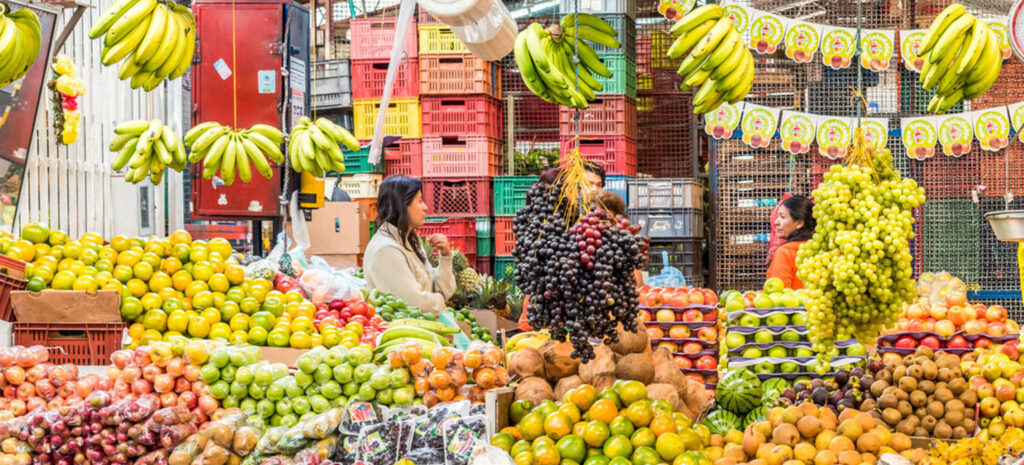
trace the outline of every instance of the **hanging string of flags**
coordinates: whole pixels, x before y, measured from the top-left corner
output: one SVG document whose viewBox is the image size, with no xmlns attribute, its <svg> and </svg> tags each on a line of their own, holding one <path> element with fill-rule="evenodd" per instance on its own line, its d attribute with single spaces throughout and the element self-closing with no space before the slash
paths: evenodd
<svg viewBox="0 0 1024 465">
<path fill-rule="evenodd" d="M 781 148 L 793 154 L 806 154 L 816 140 L 820 155 L 833 160 L 844 158 L 847 154 L 857 122 L 857 117 L 828 116 L 765 106 L 744 102 L 733 105 L 726 104 L 704 115 L 706 133 L 716 139 L 731 139 L 741 131 L 743 142 L 754 148 L 767 148 L 775 137 L 781 137 Z M 973 139 L 977 139 L 982 150 L 994 152 L 1008 147 L 1011 127 L 1016 133 L 1019 140 L 1024 141 L 1024 101 L 1013 104 L 963 113 L 935 116 L 900 118 L 899 135 L 909 157 L 918 160 L 925 160 L 935 155 L 937 142 L 942 153 L 948 156 L 959 157 L 970 152 Z M 879 148 L 885 147 L 889 141 L 890 118 L 866 117 L 860 119 L 860 126 L 869 145 Z"/>
<path fill-rule="evenodd" d="M 771 55 L 781 46 L 785 46 L 785 55 L 794 61 L 808 63 L 812 62 L 819 51 L 823 64 L 834 69 L 842 69 L 850 67 L 858 45 L 860 49 L 860 64 L 863 68 L 878 72 L 888 68 L 897 44 L 905 66 L 911 70 L 920 72 L 924 64 L 923 59 L 916 55 L 920 41 L 926 33 L 926 29 L 903 30 L 862 29 L 860 44 L 856 41 L 857 28 L 846 28 L 795 20 L 743 5 L 729 4 L 726 9 L 740 33 L 749 33 L 747 45 L 758 54 Z M 1000 39 L 1002 57 L 1005 61 L 1012 55 L 1005 20 L 992 18 L 985 21 Z"/>
</svg>

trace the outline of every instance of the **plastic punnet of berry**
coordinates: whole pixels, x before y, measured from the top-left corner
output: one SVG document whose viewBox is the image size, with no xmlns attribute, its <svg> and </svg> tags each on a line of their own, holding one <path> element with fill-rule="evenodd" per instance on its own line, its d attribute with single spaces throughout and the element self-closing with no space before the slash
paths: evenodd
<svg viewBox="0 0 1024 465">
<path fill-rule="evenodd" d="M 616 323 L 621 321 L 626 331 L 636 331 L 638 297 L 632 273 L 645 262 L 648 245 L 646 239 L 638 235 L 641 227 L 633 225 L 623 216 L 614 217 L 597 205 L 581 216 L 575 214 L 578 208 L 564 201 L 565 183 L 560 179 L 553 184 L 537 183 L 528 192 L 528 205 L 517 213 L 513 226 L 516 238 L 515 254 L 517 279 L 525 293 L 531 295 L 527 313 L 530 324 L 536 329 L 547 328 L 554 340 L 570 340 L 574 348 L 573 357 L 579 357 L 585 362 L 595 357 L 590 338 L 596 338 L 608 343 L 616 342 Z"/>
<path fill-rule="evenodd" d="M 819 357 L 817 371 L 828 371 L 830 358 L 837 353 L 833 342 L 854 337 L 863 342 L 874 341 L 882 327 L 892 324 L 900 315 L 904 304 L 911 301 L 915 295 L 909 240 L 913 238 L 913 210 L 925 201 L 924 191 L 911 179 L 904 179 L 893 167 L 893 158 L 888 150 L 876 150 L 867 146 L 861 130 L 857 129 L 854 136 L 854 147 L 846 164 L 832 166 L 812 195 L 815 202 L 813 213 L 817 226 L 813 237 L 800 247 L 797 259 L 798 276 L 809 291 L 808 316 L 809 336 Z"/>
</svg>

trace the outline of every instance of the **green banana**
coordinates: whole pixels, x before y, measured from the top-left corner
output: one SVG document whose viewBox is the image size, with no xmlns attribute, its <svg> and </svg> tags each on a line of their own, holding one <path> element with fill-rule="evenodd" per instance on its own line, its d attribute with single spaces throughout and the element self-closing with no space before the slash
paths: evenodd
<svg viewBox="0 0 1024 465">
<path fill-rule="evenodd" d="M 259 123 L 249 127 L 250 130 L 263 136 L 273 142 L 274 144 L 279 145 L 283 143 L 283 136 L 280 129 L 266 124 Z M 308 118 L 306 118 L 307 125 L 309 122 Z"/>
<path fill-rule="evenodd" d="M 446 346 L 451 345 L 444 338 L 433 332 L 419 327 L 411 326 L 395 326 L 389 325 L 388 329 L 380 335 L 379 344 L 401 338 L 416 338 L 434 342 Z"/>
<path fill-rule="evenodd" d="M 452 335 L 461 331 L 458 328 L 450 326 L 441 322 L 416 319 L 399 319 L 389 322 L 389 326 L 415 326 L 438 334 L 443 336 Z"/>
<path fill-rule="evenodd" d="M 256 145 L 259 150 L 272 160 L 278 163 L 284 163 L 283 155 L 280 149 L 280 144 L 276 144 L 261 133 L 253 131 L 247 134 L 247 139 Z"/>
<path fill-rule="evenodd" d="M 125 167 L 131 158 L 135 151 L 136 146 L 138 142 L 138 136 L 133 136 L 123 145 L 122 145 L 112 163 L 112 168 L 114 171 L 118 171 Z"/>
<path fill-rule="evenodd" d="M 611 78 L 613 75 L 604 63 L 600 59 L 599 55 L 589 45 L 584 42 L 577 42 L 575 49 L 580 59 L 581 63 L 594 73 L 605 78 Z"/>
<path fill-rule="evenodd" d="M 88 35 L 90 39 L 97 39 L 107 32 L 114 23 L 131 9 L 140 0 L 116 0 L 109 8 L 102 13 L 90 29 Z"/>
<path fill-rule="evenodd" d="M 534 94 L 540 95 L 547 90 L 546 86 L 543 81 L 538 75 L 526 43 L 528 31 L 524 30 L 517 35 L 513 49 L 514 58 L 522 79 L 527 88 Z"/>
<path fill-rule="evenodd" d="M 108 150 L 114 152 L 118 151 L 126 145 L 130 141 L 138 135 L 130 134 L 117 134 L 111 141 L 108 147 Z"/>
<path fill-rule="evenodd" d="M 190 146 L 206 131 L 216 127 L 222 127 L 219 123 L 211 121 L 207 121 L 194 126 L 186 132 L 184 139 L 184 143 L 186 146 Z"/>
<path fill-rule="evenodd" d="M 939 39 L 929 54 L 929 60 L 936 63 L 953 50 L 958 50 L 965 39 L 964 33 L 974 25 L 975 21 L 975 17 L 970 14 L 965 14 L 956 19 L 946 30 Z"/>
<path fill-rule="evenodd" d="M 118 124 L 114 129 L 115 134 L 121 135 L 130 134 L 138 135 L 147 130 L 150 126 L 150 121 L 144 120 L 131 120 Z"/>
<path fill-rule="evenodd" d="M 266 158 L 255 143 L 248 137 L 242 137 L 242 142 L 248 157 L 260 175 L 267 179 L 271 179 L 273 176 L 273 171 Z"/>
<path fill-rule="evenodd" d="M 918 56 L 924 56 L 931 51 L 940 37 L 950 25 L 954 21 L 964 14 L 966 10 L 964 6 L 960 4 L 955 3 L 950 5 L 946 8 L 934 19 L 926 33 L 919 43 Z"/>
<path fill-rule="evenodd" d="M 577 23 L 581 26 L 586 26 L 613 37 L 617 36 L 618 31 L 603 19 L 592 14 L 584 13 L 570 13 L 562 18 L 560 24 L 563 30 L 571 27 L 575 27 Z"/>
<path fill-rule="evenodd" d="M 707 35 L 718 22 L 717 20 L 708 20 L 678 37 L 672 44 L 667 52 L 668 58 L 676 59 L 686 54 L 703 38 Z"/>
<path fill-rule="evenodd" d="M 572 37 L 577 37 L 582 40 L 587 40 L 616 50 L 622 46 L 615 35 L 610 35 L 593 28 L 585 27 L 576 28 L 574 27 L 570 27 L 563 30 L 563 34 Z"/>
<path fill-rule="evenodd" d="M 532 59 L 537 70 L 543 72 L 550 72 L 551 66 L 541 39 L 549 34 L 537 23 L 532 23 L 527 29 L 526 40 L 526 45 L 529 50 Z"/>
<path fill-rule="evenodd" d="M 719 5 L 714 3 L 710 3 L 703 6 L 696 8 L 679 20 L 670 28 L 669 33 L 674 36 L 686 33 L 703 24 L 708 21 L 716 21 L 725 15 L 725 9 Z"/>
</svg>

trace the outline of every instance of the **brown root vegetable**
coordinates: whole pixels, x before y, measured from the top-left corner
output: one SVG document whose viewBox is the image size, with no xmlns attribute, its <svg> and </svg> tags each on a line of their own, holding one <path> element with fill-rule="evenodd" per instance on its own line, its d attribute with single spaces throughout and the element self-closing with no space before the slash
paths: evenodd
<svg viewBox="0 0 1024 465">
<path fill-rule="evenodd" d="M 635 380 L 645 384 L 650 384 L 654 379 L 655 372 L 651 355 L 644 353 L 633 353 L 621 357 L 616 366 L 616 376 L 620 379 Z"/>
<path fill-rule="evenodd" d="M 573 348 L 570 342 L 556 343 L 550 340 L 541 347 L 540 353 L 543 357 L 545 365 L 545 372 L 547 379 L 556 382 L 563 378 L 577 374 L 580 363 L 580 359 L 572 357 Z"/>
<path fill-rule="evenodd" d="M 554 392 L 546 380 L 538 377 L 531 377 L 520 381 L 515 392 L 515 399 L 520 401 L 524 399 L 530 401 L 533 405 L 537 405 L 546 400 L 555 400 Z"/>
<path fill-rule="evenodd" d="M 613 378 L 616 370 L 616 364 L 614 358 L 614 354 L 608 346 L 602 344 L 595 347 L 595 359 L 579 367 L 579 375 L 584 382 L 593 385 L 597 387 L 595 380 L 599 377 L 611 375 Z"/>
<path fill-rule="evenodd" d="M 584 384 L 581 378 L 577 375 L 572 375 L 574 376 L 566 377 L 559 381 L 554 390 L 554 396 L 556 400 L 560 400 L 564 398 L 565 394 L 569 391 L 578 387 Z"/>
<path fill-rule="evenodd" d="M 647 386 L 648 395 L 651 399 L 658 400 L 664 400 L 668 402 L 673 406 L 673 410 L 678 412 L 683 411 L 686 407 L 686 405 L 679 396 L 677 388 L 669 384 L 651 384 Z"/>
<path fill-rule="evenodd" d="M 610 347 L 616 354 L 625 355 L 635 353 L 639 353 L 650 347 L 650 341 L 643 324 L 638 321 L 637 332 L 631 332 L 625 331 L 621 323 L 617 324 L 616 329 L 618 337 L 618 342 L 611 344 Z"/>
<path fill-rule="evenodd" d="M 538 377 L 545 378 L 545 365 L 544 358 L 538 350 L 533 348 L 525 348 L 515 352 L 510 356 L 509 363 L 509 372 L 514 375 L 519 379 L 525 379 L 531 377 Z"/>
</svg>

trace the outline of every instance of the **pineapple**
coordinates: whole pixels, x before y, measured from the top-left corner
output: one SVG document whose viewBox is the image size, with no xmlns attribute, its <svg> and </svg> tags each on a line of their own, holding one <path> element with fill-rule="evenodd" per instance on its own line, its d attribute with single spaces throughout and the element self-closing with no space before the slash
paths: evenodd
<svg viewBox="0 0 1024 465">
<path fill-rule="evenodd" d="M 453 268 L 456 273 L 460 273 L 468 268 L 468 261 L 467 257 L 457 250 L 455 250 L 453 256 Z"/>
<path fill-rule="evenodd" d="M 470 292 L 475 291 L 480 285 L 481 281 L 480 277 L 474 269 L 467 267 L 456 273 L 457 282 L 457 286 Z"/>
</svg>

